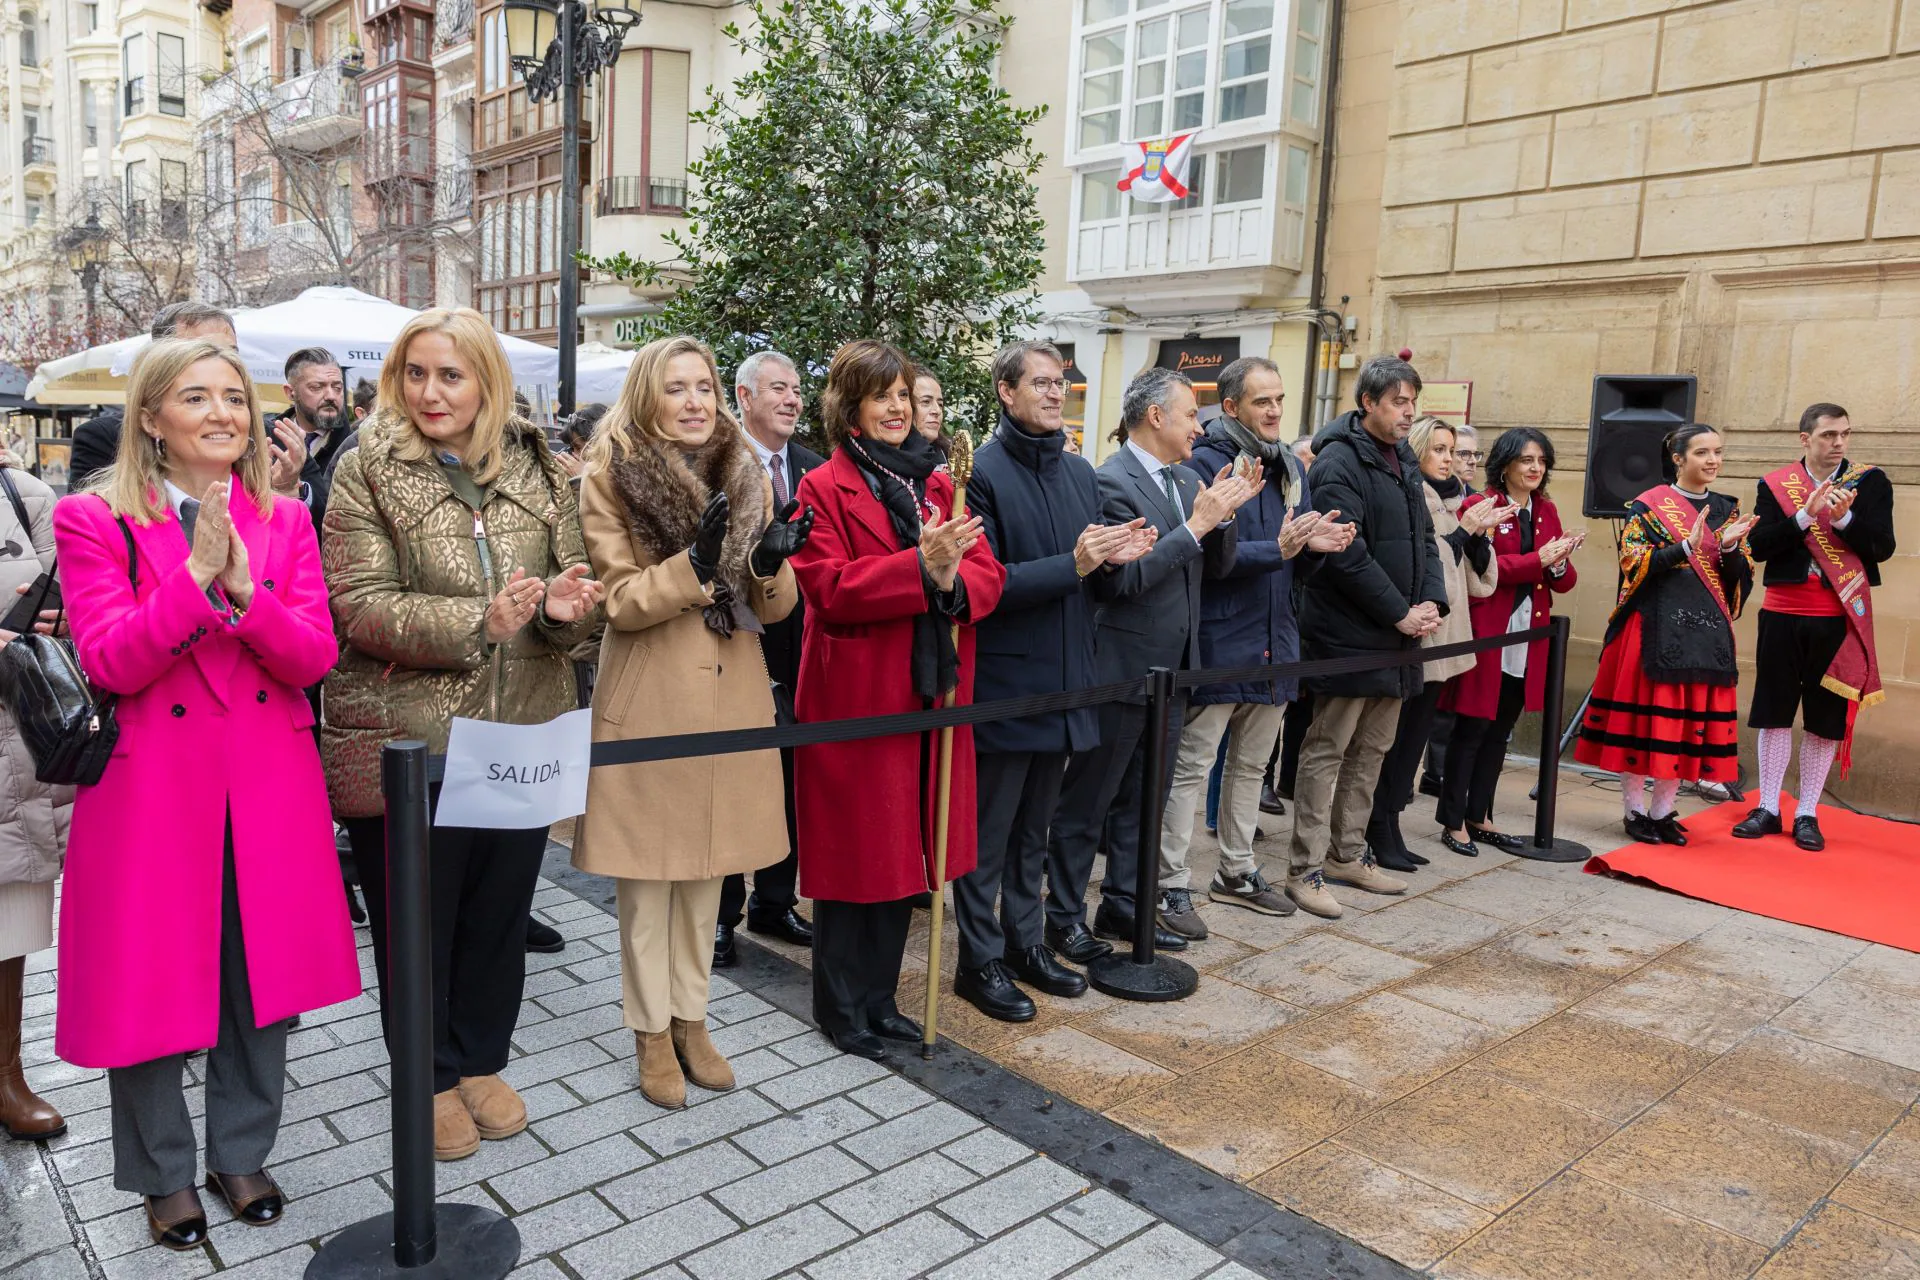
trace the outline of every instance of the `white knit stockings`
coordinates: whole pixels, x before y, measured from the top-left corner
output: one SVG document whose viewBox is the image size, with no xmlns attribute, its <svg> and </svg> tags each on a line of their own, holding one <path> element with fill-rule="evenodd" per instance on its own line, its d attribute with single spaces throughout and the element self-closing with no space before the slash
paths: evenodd
<svg viewBox="0 0 1920 1280">
<path fill-rule="evenodd" d="M 1764 728 L 1757 731 L 1760 780 L 1757 805 L 1778 816 L 1781 811 L 1781 789 L 1787 773 L 1792 750 L 1792 732 L 1790 728 Z M 1808 735 L 1807 742 L 1821 741 Z M 1803 753 L 1803 775 L 1805 766 Z"/>
<path fill-rule="evenodd" d="M 1802 732 L 1799 784 L 1795 817 L 1817 817 L 1818 805 L 1831 767 L 1841 744 L 1837 741 Z"/>
</svg>

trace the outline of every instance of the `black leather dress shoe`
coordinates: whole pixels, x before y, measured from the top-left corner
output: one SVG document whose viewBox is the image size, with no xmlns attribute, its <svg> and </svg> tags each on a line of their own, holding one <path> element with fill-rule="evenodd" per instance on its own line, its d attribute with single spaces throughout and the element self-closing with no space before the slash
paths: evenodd
<svg viewBox="0 0 1920 1280">
<path fill-rule="evenodd" d="M 1659 837 L 1661 843 L 1684 847 L 1688 842 L 1687 833 L 1675 814 L 1670 814 L 1652 820 L 1653 826 Z"/>
<path fill-rule="evenodd" d="M 1070 998 L 1085 995 L 1088 983 L 1083 975 L 1062 965 L 1049 948 L 1043 945 L 1028 948 L 1011 959 L 1010 966 L 1019 981 L 1029 986 L 1055 996 Z"/>
<path fill-rule="evenodd" d="M 145 1196 L 145 1206 L 149 1233 L 154 1242 L 170 1250 L 181 1251 L 196 1249 L 205 1243 L 208 1233 L 208 1224 L 196 1190 L 191 1186 L 164 1196 Z"/>
<path fill-rule="evenodd" d="M 1476 845 L 1470 840 L 1463 841 L 1455 838 L 1448 831 L 1443 828 L 1439 836 L 1441 842 L 1449 851 L 1461 856 L 1470 857 L 1479 857 L 1479 851 Z"/>
<path fill-rule="evenodd" d="M 716 927 L 714 947 L 713 967 L 717 969 L 730 968 L 737 965 L 738 959 L 734 936 L 735 930 L 734 926 L 719 923 Z"/>
<path fill-rule="evenodd" d="M 811 947 L 813 939 L 813 931 L 809 922 L 790 908 L 771 918 L 763 919 L 747 918 L 747 928 L 751 933 L 774 937 L 793 945 Z"/>
<path fill-rule="evenodd" d="M 1638 812 L 1627 814 L 1622 825 L 1626 834 L 1632 839 L 1640 843 L 1659 844 L 1664 842 L 1658 828 L 1647 814 Z"/>
<path fill-rule="evenodd" d="M 1412 873 L 1417 871 L 1419 864 L 1413 861 L 1411 857 L 1394 848 L 1374 849 L 1374 859 L 1380 867 L 1402 873 Z"/>
<path fill-rule="evenodd" d="M 222 1174 L 210 1171 L 206 1178 L 206 1187 L 224 1199 L 235 1217 L 248 1225 L 265 1226 L 277 1221 L 283 1215 L 284 1195 L 271 1175 L 264 1170 L 249 1174 Z"/>
<path fill-rule="evenodd" d="M 1096 912 L 1093 921 L 1092 932 L 1096 937 L 1119 942 L 1130 947 L 1133 943 L 1135 922 L 1133 916 L 1120 912 L 1103 902 Z M 1188 946 L 1188 940 L 1156 923 L 1154 931 L 1156 951 L 1185 951 Z"/>
<path fill-rule="evenodd" d="M 1754 807 L 1745 818 L 1731 829 L 1731 836 L 1742 839 L 1758 839 L 1768 835 L 1782 834 L 1783 828 L 1780 816 L 1762 807 Z"/>
<path fill-rule="evenodd" d="M 876 1035 L 885 1039 L 906 1042 L 923 1042 L 925 1029 L 918 1023 L 896 1012 L 877 1018 L 869 1016 L 869 1029 Z"/>
<path fill-rule="evenodd" d="M 968 1001 L 988 1017 L 1007 1022 L 1028 1022 L 1036 1016 L 1036 1008 L 1032 1000 L 1015 985 L 1009 967 L 1001 960 L 994 960 L 977 969 L 959 969 L 954 980 L 955 994 Z"/>
<path fill-rule="evenodd" d="M 1261 812 L 1282 817 L 1286 812 L 1284 801 L 1274 790 L 1271 785 L 1264 785 L 1262 790 L 1258 805 Z"/>
<path fill-rule="evenodd" d="M 1441 796 L 1443 788 L 1441 778 L 1435 775 L 1423 773 L 1419 780 L 1417 789 L 1419 794 L 1437 798 Z"/>
<path fill-rule="evenodd" d="M 1793 826 L 1793 840 L 1799 848 L 1809 851 L 1823 851 L 1826 843 L 1815 816 L 1804 816 L 1795 818 Z"/>
<path fill-rule="evenodd" d="M 836 1047 L 845 1053 L 876 1061 L 884 1060 L 888 1055 L 888 1049 L 884 1041 L 870 1030 L 864 1029 L 833 1034 L 830 1038 Z"/>
<path fill-rule="evenodd" d="M 1111 944 L 1095 937 L 1085 924 L 1077 921 L 1064 932 L 1048 925 L 1043 934 L 1045 944 L 1058 955 L 1077 964 L 1085 965 L 1096 959 L 1111 954 L 1114 948 Z"/>
<path fill-rule="evenodd" d="M 530 915 L 527 922 L 525 948 L 530 953 L 553 954 L 563 952 L 565 945 L 564 937 L 553 927 Z"/>
</svg>

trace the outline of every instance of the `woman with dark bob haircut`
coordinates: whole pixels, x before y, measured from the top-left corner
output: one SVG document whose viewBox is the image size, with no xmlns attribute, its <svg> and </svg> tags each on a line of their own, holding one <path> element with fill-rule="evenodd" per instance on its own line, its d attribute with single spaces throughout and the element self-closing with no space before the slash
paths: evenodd
<svg viewBox="0 0 1920 1280">
<path fill-rule="evenodd" d="M 1462 520 L 1486 501 L 1505 507 L 1491 533 L 1498 577 L 1492 594 L 1469 601 L 1475 639 L 1545 626 L 1551 594 L 1570 592 L 1578 578 L 1569 557 L 1584 541 L 1584 533 L 1566 533 L 1546 490 L 1555 459 L 1551 440 L 1538 428 L 1518 427 L 1502 433 L 1486 456 L 1486 493 L 1460 511 Z M 1455 854 L 1477 857 L 1480 842 L 1511 851 L 1525 842 L 1491 826 L 1495 795 L 1513 726 L 1523 710 L 1539 710 L 1544 703 L 1547 640 L 1480 651 L 1473 669 L 1462 674 L 1443 695 L 1441 706 L 1457 715 L 1443 770 L 1442 793 L 1436 814 L 1442 843 Z"/>
<path fill-rule="evenodd" d="M 930 442 L 914 430 L 914 366 L 901 351 L 878 341 L 860 340 L 843 345 L 832 361 L 822 399 L 823 428 L 833 456 L 804 477 L 797 498 L 816 513 L 811 539 L 791 560 L 806 606 L 796 712 L 802 722 L 914 712 L 934 707 L 951 691 L 961 706 L 972 702 L 974 627 L 999 601 L 1006 574 L 982 536 L 980 519 L 954 517 L 954 486 Z M 800 892 L 814 900 L 814 1012 L 817 1023 L 843 1051 L 875 1059 L 886 1056 L 885 1040 L 918 1041 L 923 1030 L 898 1010 L 895 993 L 915 896 L 943 890 L 933 874 L 936 735 L 921 733 L 798 748 L 795 755 Z M 975 866 L 974 757 L 971 734 L 965 727 L 954 730 L 946 879 L 957 879 Z"/>
</svg>

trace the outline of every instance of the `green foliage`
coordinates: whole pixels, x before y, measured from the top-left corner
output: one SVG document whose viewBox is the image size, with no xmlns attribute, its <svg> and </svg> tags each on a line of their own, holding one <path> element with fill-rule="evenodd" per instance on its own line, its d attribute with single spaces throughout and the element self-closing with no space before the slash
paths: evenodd
<svg viewBox="0 0 1920 1280">
<path fill-rule="evenodd" d="M 1013 19 L 999 12 L 1001 0 L 751 0 L 751 21 L 725 28 L 752 70 L 690 118 L 712 129 L 716 143 L 690 166 L 692 201 L 685 227 L 668 236 L 677 260 L 582 259 L 592 268 L 633 284 L 681 283 L 651 327 L 659 333 L 690 333 L 710 342 L 727 374 L 753 350 L 774 346 L 798 360 L 811 406 L 835 349 L 848 340 L 872 336 L 897 344 L 942 380 L 949 427 L 989 428 L 997 408 L 985 366 L 993 350 L 1034 318 L 1044 230 L 1032 183 L 1041 161 L 1029 133 L 1046 109 L 1017 108 L 997 83 L 994 64 Z"/>
</svg>

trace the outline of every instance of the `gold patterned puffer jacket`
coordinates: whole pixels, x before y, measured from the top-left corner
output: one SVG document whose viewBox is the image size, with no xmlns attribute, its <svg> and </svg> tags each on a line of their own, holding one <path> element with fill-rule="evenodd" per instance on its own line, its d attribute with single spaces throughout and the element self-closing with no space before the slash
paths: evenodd
<svg viewBox="0 0 1920 1280">
<path fill-rule="evenodd" d="M 456 493 L 439 464 L 399 460 L 391 447 L 397 425 L 384 410 L 361 431 L 359 447 L 339 460 L 324 524 L 322 558 L 341 650 L 339 663 L 323 682 L 321 747 L 336 817 L 371 816 L 383 812 L 379 786 L 380 747 L 394 738 L 420 738 L 436 753 L 445 751 L 453 716 L 509 723 L 542 723 L 577 707 L 577 689 L 568 650 L 593 634 L 601 620 L 599 611 L 571 626 L 552 625 L 543 613 L 503 646 L 484 641 L 484 610 L 516 566 L 546 580 L 586 558 L 575 493 L 536 429 L 518 418 L 507 428 L 507 459 L 478 513 Z M 478 534 L 483 530 L 491 564 L 483 564 Z"/>
</svg>

